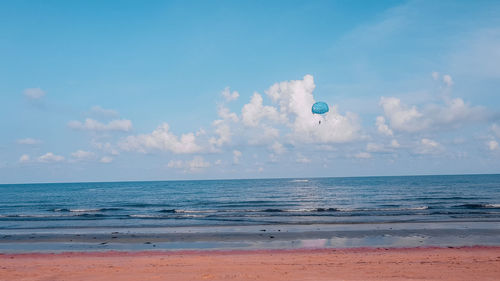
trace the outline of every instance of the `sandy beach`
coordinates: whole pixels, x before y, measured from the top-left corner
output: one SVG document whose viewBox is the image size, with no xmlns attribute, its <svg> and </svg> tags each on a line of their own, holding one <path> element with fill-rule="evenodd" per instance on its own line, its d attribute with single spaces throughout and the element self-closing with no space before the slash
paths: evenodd
<svg viewBox="0 0 500 281">
<path fill-rule="evenodd" d="M 49 254 L 43 253 L 13 254 L 0 254 L 0 281 L 25 280 L 160 280 L 500 280 L 500 247 L 461 247 L 459 248 L 366 248 L 344 249 L 291 250 L 221 251 L 107 252 L 89 252 Z"/>
</svg>

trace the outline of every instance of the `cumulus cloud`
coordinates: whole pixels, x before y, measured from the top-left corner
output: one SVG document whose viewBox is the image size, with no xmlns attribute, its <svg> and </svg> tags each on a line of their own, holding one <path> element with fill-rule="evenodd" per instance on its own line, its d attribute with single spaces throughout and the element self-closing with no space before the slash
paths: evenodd
<svg viewBox="0 0 500 281">
<path fill-rule="evenodd" d="M 223 119 L 218 119 L 212 122 L 212 126 L 216 129 L 214 130 L 215 135 L 209 139 L 209 143 L 213 146 L 217 147 L 221 147 L 222 145 L 227 144 L 231 142 L 231 137 L 233 133 L 232 133 L 230 125 L 232 123 L 238 123 L 239 119 L 236 113 L 232 112 L 227 108 L 223 106 L 219 106 L 218 115 Z"/>
<path fill-rule="evenodd" d="M 243 124 L 250 127 L 254 127 L 258 126 L 261 120 L 266 119 L 273 121 L 280 121 L 280 116 L 276 108 L 271 106 L 263 106 L 263 99 L 261 95 L 257 93 L 254 93 L 251 99 L 250 103 L 244 105 L 242 109 L 242 120 Z"/>
<path fill-rule="evenodd" d="M 386 123 L 385 118 L 382 116 L 378 116 L 376 119 L 376 124 L 378 132 L 384 135 L 391 136 L 393 136 L 393 132 L 388 126 Z"/>
<path fill-rule="evenodd" d="M 397 130 L 412 132 L 420 130 L 428 126 L 421 119 L 423 116 L 423 114 L 419 112 L 415 106 L 409 107 L 401 103 L 400 99 L 392 97 L 387 98 L 383 96 L 380 100 L 380 104 L 382 107 L 390 123 L 391 127 Z M 385 119 L 376 118 L 380 120 L 384 120 L 385 125 Z M 390 130 L 389 128 L 386 129 Z"/>
<path fill-rule="evenodd" d="M 22 139 L 18 139 L 17 142 L 19 144 L 27 145 L 31 145 L 40 144 L 41 142 L 40 140 L 31 138 L 26 138 Z"/>
<path fill-rule="evenodd" d="M 277 142 L 279 142 L 280 133 L 278 129 L 265 124 L 261 124 L 258 128 L 252 129 L 249 128 L 246 132 L 250 135 L 246 138 L 248 139 L 248 144 L 253 145 L 272 145 Z"/>
<path fill-rule="evenodd" d="M 186 154 L 198 152 L 203 148 L 196 143 L 196 136 L 192 133 L 182 134 L 180 138 L 172 133 L 167 123 L 163 123 L 150 134 L 144 134 L 132 136 L 129 136 L 119 144 L 120 148 L 127 151 L 136 151 L 145 153 L 152 150 L 167 151 L 178 154 Z"/>
<path fill-rule="evenodd" d="M 258 93 L 253 94 L 249 102 L 241 107 L 241 115 L 231 112 L 223 103 L 218 105 L 218 118 L 212 122 L 213 131 L 203 134 L 207 136 L 198 138 L 199 134 L 188 133 L 178 137 L 170 132 L 167 122 L 160 126 L 150 134 L 132 135 L 119 142 L 119 146 L 122 150 L 129 151 L 148 152 L 153 150 L 168 151 L 175 153 L 195 153 L 203 151 L 221 152 L 223 147 L 233 145 L 233 141 L 242 142 L 252 145 L 264 146 L 277 155 L 286 152 L 285 145 L 299 142 L 312 143 L 335 143 L 352 141 L 358 137 L 360 127 L 356 115 L 351 113 L 339 114 L 335 105 L 331 105 L 330 111 L 325 117 L 321 125 L 311 111 L 311 107 L 314 102 L 313 91 L 315 87 L 312 75 L 306 75 L 302 80 L 286 81 L 272 85 L 266 92 L 266 97 Z M 94 129 L 101 128 L 106 125 L 91 119 L 83 123 L 74 121 L 69 126 L 81 129 L 85 128 Z M 240 95 L 226 87 L 222 94 L 227 100 L 234 100 Z M 241 152 L 233 149 L 233 163 L 239 163 Z M 266 105 L 264 101 L 265 97 L 269 98 L 272 105 Z"/>
<path fill-rule="evenodd" d="M 371 142 L 367 143 L 366 147 L 366 151 L 368 152 L 377 153 L 390 153 L 395 152 L 395 149 L 400 147 L 400 145 L 398 141 L 394 139 L 388 144 L 375 143 Z"/>
<path fill-rule="evenodd" d="M 92 159 L 95 155 L 93 152 L 81 150 L 78 150 L 72 153 L 71 154 L 72 157 L 77 160 L 85 160 Z"/>
<path fill-rule="evenodd" d="M 423 138 L 417 143 L 415 151 L 418 154 L 435 154 L 440 153 L 443 149 L 442 145 L 436 141 L 427 138 Z"/>
<path fill-rule="evenodd" d="M 111 109 L 107 109 L 103 108 L 100 106 L 97 105 L 90 108 L 90 114 L 99 116 L 104 117 L 118 117 L 119 115 L 119 113 L 115 110 Z"/>
<path fill-rule="evenodd" d="M 449 87 L 451 87 L 453 84 L 454 83 L 452 77 L 449 75 L 444 75 L 443 78 L 443 82 Z"/>
<path fill-rule="evenodd" d="M 229 125 L 223 120 L 216 120 L 212 123 L 215 128 L 215 129 L 214 133 L 218 136 L 211 137 L 208 142 L 212 145 L 219 147 L 225 144 L 230 142 L 231 140 L 232 133 Z"/>
<path fill-rule="evenodd" d="M 199 156 L 195 156 L 192 160 L 181 161 L 183 160 L 172 160 L 168 163 L 167 167 L 170 168 L 183 169 L 187 171 L 195 172 L 207 168 L 211 166 L 210 162 L 206 161 L 203 157 Z"/>
<path fill-rule="evenodd" d="M 356 154 L 355 153 L 354 157 L 360 159 L 368 159 L 372 158 L 372 155 L 370 153 L 366 152 L 360 152 Z"/>
<path fill-rule="evenodd" d="M 394 138 L 391 142 L 391 146 L 395 148 L 399 148 L 400 146 L 399 142 L 395 139 Z"/>
<path fill-rule="evenodd" d="M 296 158 L 296 162 L 299 163 L 310 163 L 311 161 L 312 160 L 308 158 L 300 153 L 297 153 Z"/>
<path fill-rule="evenodd" d="M 324 120 L 319 126 L 317 116 L 312 115 L 311 108 L 315 101 L 313 95 L 315 87 L 313 76 L 307 75 L 301 80 L 294 80 L 277 83 L 271 86 L 266 92 L 273 102 L 277 103 L 279 107 L 280 118 L 285 117 L 285 122 L 292 130 L 292 136 L 297 140 L 308 142 L 320 142 L 324 143 L 333 142 L 347 142 L 356 139 L 360 128 L 357 115 L 348 112 L 346 115 L 342 115 L 337 112 L 336 106 L 330 104 L 330 111 L 324 115 Z"/>
<path fill-rule="evenodd" d="M 499 143 L 497 141 L 493 140 L 492 140 L 487 143 L 488 147 L 491 151 L 494 151 L 499 149 Z"/>
<path fill-rule="evenodd" d="M 223 97 L 224 97 L 226 101 L 232 101 L 238 99 L 239 95 L 240 94 L 236 91 L 231 92 L 229 87 L 226 87 L 221 93 Z"/>
<path fill-rule="evenodd" d="M 440 76 L 442 75 L 438 72 L 432 72 L 432 78 L 436 81 L 440 81 L 440 77 L 441 79 L 441 80 L 447 87 L 451 87 L 454 83 L 453 79 L 452 79 L 451 75 L 447 74 Z"/>
<path fill-rule="evenodd" d="M 491 125 L 491 131 L 498 137 L 500 137 L 500 126 L 495 123 L 496 124 Z"/>
<path fill-rule="evenodd" d="M 111 163 L 113 160 L 113 158 L 108 156 L 104 156 L 100 158 L 99 162 L 104 163 Z"/>
<path fill-rule="evenodd" d="M 112 120 L 106 124 L 90 118 L 87 118 L 83 123 L 79 121 L 70 121 L 68 124 L 69 127 L 73 129 L 93 131 L 120 131 L 127 132 L 132 129 L 132 121 L 125 119 L 118 119 Z"/>
<path fill-rule="evenodd" d="M 433 71 L 431 75 L 432 77 L 436 82 L 438 80 L 440 75 L 439 76 L 439 72 L 434 71 L 434 73 Z"/>
<path fill-rule="evenodd" d="M 37 158 L 38 162 L 47 163 L 55 162 L 59 162 L 64 161 L 65 158 L 62 156 L 53 154 L 52 152 L 49 152 Z"/>
<path fill-rule="evenodd" d="M 47 93 L 40 88 L 28 88 L 23 91 L 24 96 L 32 100 L 37 100 L 42 98 Z"/>
<path fill-rule="evenodd" d="M 229 120 L 234 122 L 238 122 L 239 120 L 239 119 L 236 113 L 230 111 L 227 107 L 221 106 L 219 106 L 218 115 L 224 120 Z"/>
<path fill-rule="evenodd" d="M 368 143 L 366 146 L 366 150 L 369 152 L 388 152 L 392 151 L 392 150 L 385 147 L 384 145 L 375 143 Z"/>
<path fill-rule="evenodd" d="M 282 154 L 286 152 L 286 148 L 279 142 L 277 141 L 273 143 L 270 148 L 271 148 L 272 151 L 277 154 Z"/>
<path fill-rule="evenodd" d="M 117 148 L 109 142 L 101 142 L 95 139 L 92 139 L 91 141 L 91 145 L 95 148 L 99 149 L 108 154 L 115 155 L 119 155 L 119 152 Z"/>
<path fill-rule="evenodd" d="M 240 159 L 242 155 L 242 152 L 238 150 L 233 150 L 233 162 L 234 164 L 238 164 Z"/>
<path fill-rule="evenodd" d="M 390 129 L 410 133 L 428 130 L 434 130 L 460 126 L 464 123 L 468 123 L 485 119 L 486 113 L 485 109 L 481 107 L 473 107 L 467 104 L 460 98 L 450 99 L 446 98 L 443 105 L 429 103 L 420 110 L 415 106 L 410 106 L 403 104 L 399 98 L 391 97 L 381 97 L 380 104 L 390 124 Z"/>
<path fill-rule="evenodd" d="M 231 140 L 232 133 L 229 125 L 223 120 L 216 120 L 212 123 L 215 128 L 215 129 L 214 133 L 218 136 L 209 138 L 209 142 L 211 145 L 219 147 L 225 144 L 230 142 Z"/>
<path fill-rule="evenodd" d="M 22 163 L 26 163 L 31 161 L 31 159 L 29 155 L 25 154 L 24 154 L 19 158 L 19 162 Z"/>
</svg>

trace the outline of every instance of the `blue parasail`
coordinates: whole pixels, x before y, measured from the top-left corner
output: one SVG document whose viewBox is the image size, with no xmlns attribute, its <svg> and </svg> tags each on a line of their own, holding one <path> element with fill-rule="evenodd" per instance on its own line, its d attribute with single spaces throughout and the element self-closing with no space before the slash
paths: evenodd
<svg viewBox="0 0 500 281">
<path fill-rule="evenodd" d="M 328 105 L 324 102 L 317 102 L 313 104 L 312 109 L 312 113 L 315 114 L 323 114 L 328 112 L 329 110 L 329 109 Z"/>
</svg>

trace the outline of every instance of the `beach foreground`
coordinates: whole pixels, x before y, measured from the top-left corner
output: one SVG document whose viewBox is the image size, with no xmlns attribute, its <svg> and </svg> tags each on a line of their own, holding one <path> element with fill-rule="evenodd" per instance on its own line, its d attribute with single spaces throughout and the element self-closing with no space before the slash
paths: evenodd
<svg viewBox="0 0 500 281">
<path fill-rule="evenodd" d="M 345 249 L 291 250 L 221 251 L 120 252 L 90 252 L 47 254 L 43 253 L 21 254 L 0 254 L 0 280 L 168 280 L 408 280 L 412 279 L 427 280 L 500 280 L 500 247 L 461 247 L 459 248 L 367 248 Z"/>
</svg>

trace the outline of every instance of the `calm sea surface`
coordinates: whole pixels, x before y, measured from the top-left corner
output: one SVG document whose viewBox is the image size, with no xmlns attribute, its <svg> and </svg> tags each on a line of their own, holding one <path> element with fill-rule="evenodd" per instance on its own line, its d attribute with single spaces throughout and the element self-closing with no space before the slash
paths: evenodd
<svg viewBox="0 0 500 281">
<path fill-rule="evenodd" d="M 246 225 L 299 224 L 335 224 L 409 222 L 500 222 L 500 175 L 459 175 L 453 176 L 360 177 L 356 178 L 327 178 L 187 181 L 40 184 L 0 185 L 0 229 L 62 229 L 114 227 L 156 227 Z"/>
</svg>

